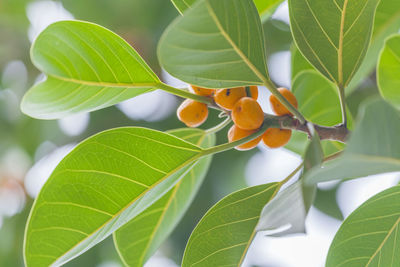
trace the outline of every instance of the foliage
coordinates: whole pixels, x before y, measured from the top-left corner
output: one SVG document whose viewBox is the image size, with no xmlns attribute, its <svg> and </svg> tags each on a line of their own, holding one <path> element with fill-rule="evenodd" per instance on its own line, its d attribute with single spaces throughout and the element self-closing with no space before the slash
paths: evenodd
<svg viewBox="0 0 400 267">
<path fill-rule="evenodd" d="M 265 230 L 275 230 L 287 224 L 291 227 L 275 236 L 305 232 L 304 223 L 311 205 L 324 209 L 319 203 L 321 191 L 317 191 L 317 182 L 352 179 L 380 173 L 400 171 L 400 146 L 398 135 L 400 131 L 399 94 L 399 36 L 395 35 L 383 43 L 386 37 L 400 28 L 398 1 L 359 0 L 289 0 L 290 25 L 294 42 L 292 46 L 292 90 L 299 103 L 298 108 L 288 102 L 279 92 L 269 73 L 266 47 L 271 40 L 265 38 L 263 27 L 267 27 L 270 16 L 282 1 L 232 0 L 209 0 L 187 1 L 172 0 L 181 14 L 167 28 L 159 41 L 157 55 L 161 66 L 174 77 L 194 85 L 216 89 L 255 85 L 265 86 L 294 116 L 275 116 L 265 113 L 263 125 L 249 137 L 230 143 L 216 144 L 215 134 L 228 125 L 230 113 L 216 106 L 212 98 L 195 94 L 185 88 L 176 88 L 163 83 L 132 46 L 116 34 L 98 25 L 82 21 L 63 21 L 52 24 L 38 36 L 31 49 L 31 60 L 46 76 L 46 80 L 35 85 L 27 92 L 21 104 L 22 111 L 31 117 L 49 120 L 105 108 L 156 89 L 207 104 L 229 118 L 220 124 L 207 130 L 181 129 L 164 132 L 141 127 L 125 127 L 106 130 L 92 136 L 81 142 L 59 163 L 35 200 L 26 226 L 24 252 L 26 266 L 60 266 L 82 254 L 112 234 L 119 255 L 126 266 L 142 266 L 154 253 L 183 217 L 205 178 L 213 154 L 228 151 L 260 136 L 270 127 L 294 130 L 293 141 L 286 146 L 302 156 L 304 162 L 282 181 L 244 188 L 226 196 L 209 210 L 194 229 L 185 249 L 182 266 L 240 266 L 256 233 Z M 344 221 L 333 242 L 327 260 L 327 266 L 352 265 L 355 261 L 369 265 L 398 266 L 396 238 L 400 216 L 400 206 L 396 205 L 399 186 L 383 191 L 365 203 Z M 357 93 L 356 88 L 369 76 L 381 52 L 377 68 L 380 96 L 363 101 L 357 117 L 347 111 L 346 92 Z M 329 213 L 340 218 L 336 203 L 331 203 Z M 299 177 L 290 186 L 282 187 L 295 177 Z"/>
</svg>

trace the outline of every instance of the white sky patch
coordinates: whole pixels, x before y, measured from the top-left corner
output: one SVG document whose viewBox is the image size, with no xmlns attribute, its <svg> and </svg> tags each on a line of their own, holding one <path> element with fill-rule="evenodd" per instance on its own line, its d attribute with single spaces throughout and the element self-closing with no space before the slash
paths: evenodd
<svg viewBox="0 0 400 267">
<path fill-rule="evenodd" d="M 0 188 L 0 217 L 4 216 L 9 217 L 13 216 L 18 213 L 21 212 L 25 204 L 26 199 L 24 190 L 18 182 L 14 180 L 9 179 L 2 183 L 2 185 Z"/>
<path fill-rule="evenodd" d="M 72 14 L 66 10 L 60 2 L 52 1 L 37 1 L 28 4 L 26 10 L 27 16 L 31 24 L 28 30 L 28 36 L 31 42 L 38 36 L 40 32 L 44 30 L 47 26 L 57 21 L 66 20 L 70 20 L 74 18 Z"/>
<path fill-rule="evenodd" d="M 350 180 L 343 183 L 338 189 L 337 195 L 338 201 L 339 206 L 342 211 L 344 216 L 346 217 L 363 203 L 373 196 L 380 192 L 393 186 L 399 183 L 400 173 L 387 173 L 385 174 L 380 174 L 371 176 L 364 178 Z"/>
<path fill-rule="evenodd" d="M 156 254 L 147 261 L 144 265 L 144 267 L 178 267 L 178 266 L 175 262 L 170 259 L 157 254 Z"/>
<path fill-rule="evenodd" d="M 12 147 L 6 151 L 0 159 L 0 176 L 7 177 L 11 177 L 14 179 L 22 180 L 31 165 L 31 161 L 29 156 L 26 151 L 18 147 Z"/>
<path fill-rule="evenodd" d="M 118 104 L 118 108 L 128 117 L 133 120 L 143 120 L 153 122 L 162 120 L 171 115 L 176 109 L 177 103 L 177 99 L 172 95 L 161 90 L 158 90 L 140 95 L 125 101 Z"/>
<path fill-rule="evenodd" d="M 90 114 L 88 113 L 79 113 L 77 114 L 71 115 L 58 120 L 58 123 L 59 127 L 63 132 L 64 133 L 69 136 L 77 136 L 83 133 L 87 128 L 89 124 L 90 118 Z"/>
<path fill-rule="evenodd" d="M 279 6 L 272 16 L 272 19 L 280 20 L 288 24 L 290 23 L 289 14 L 288 2 L 286 1 Z"/>
<path fill-rule="evenodd" d="M 120 263 L 112 261 L 107 261 L 102 263 L 98 265 L 96 266 L 98 267 L 120 267 L 124 266 L 120 264 Z"/>
<path fill-rule="evenodd" d="M 288 51 L 284 51 L 282 52 L 278 52 L 273 54 L 269 57 L 268 64 L 269 73 L 273 81 L 279 86 L 290 88 L 291 80 L 291 75 L 290 71 L 291 67 L 291 53 Z"/>
<path fill-rule="evenodd" d="M 283 148 L 275 149 L 268 149 L 262 143 L 258 146 L 261 150 L 253 156 L 249 161 L 246 167 L 245 174 L 246 181 L 249 186 L 253 186 L 270 182 L 281 181 L 286 177 L 295 169 L 299 166 L 301 162 L 301 158 L 296 154 L 290 151 Z"/>
<path fill-rule="evenodd" d="M 35 163 L 28 172 L 26 176 L 24 181 L 26 190 L 29 195 L 33 198 L 37 196 L 42 187 L 49 177 L 55 168 L 64 157 L 73 149 L 75 145 L 71 144 L 58 148 Z"/>
<path fill-rule="evenodd" d="M 330 244 L 336 232 L 340 226 L 340 222 L 320 212 L 316 208 L 311 208 L 306 221 L 307 234 L 301 234 L 285 237 L 277 237 L 279 238 L 265 236 L 262 232 L 258 233 L 250 248 L 243 266 L 246 267 L 255 266 L 292 267 L 323 267 Z"/>
<path fill-rule="evenodd" d="M 8 62 L 3 71 L 2 78 L 2 83 L 4 87 L 10 88 L 19 95 L 23 94 L 26 88 L 28 76 L 26 67 L 24 63 L 22 61 L 18 60 L 14 60 L 9 62 Z"/>
</svg>

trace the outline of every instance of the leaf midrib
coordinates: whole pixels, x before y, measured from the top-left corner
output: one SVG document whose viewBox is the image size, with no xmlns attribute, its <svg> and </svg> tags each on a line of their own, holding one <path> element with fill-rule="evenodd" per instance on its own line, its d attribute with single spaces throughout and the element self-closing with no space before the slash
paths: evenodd
<svg viewBox="0 0 400 267">
<path fill-rule="evenodd" d="M 160 82 L 146 83 L 126 83 L 112 82 L 92 81 L 88 81 L 71 78 L 64 77 L 52 74 L 49 74 L 48 77 L 52 77 L 52 78 L 67 82 L 83 85 L 100 87 L 119 88 L 156 88 L 159 84 L 160 86 Z"/>
<path fill-rule="evenodd" d="M 179 188 L 184 180 L 180 180 L 175 186 L 175 187 L 165 207 L 162 211 L 162 213 L 158 220 L 156 225 L 146 243 L 146 246 L 141 257 L 140 256 L 139 263 L 143 265 L 144 258 L 149 247 L 151 243 L 150 240 L 152 240 L 163 220 L 169 208 L 177 193 Z M 204 133 L 200 133 L 203 135 L 196 144 L 198 147 L 201 144 L 207 135 L 205 132 Z M 193 170 L 194 166 L 189 172 L 189 173 L 192 177 L 193 174 Z M 186 140 L 189 138 L 187 137 L 183 138 L 182 139 Z"/>
<path fill-rule="evenodd" d="M 344 85 L 343 82 L 343 55 L 344 35 L 344 29 L 345 19 L 348 2 L 348 0 L 345 0 L 344 5 L 343 3 L 343 8 L 341 12 L 341 21 L 339 34 L 339 38 L 338 57 L 338 76 L 339 74 L 338 81 L 338 86 L 341 87 Z"/>
<path fill-rule="evenodd" d="M 154 237 L 166 214 L 166 212 L 167 212 L 179 189 L 182 183 L 182 180 L 180 180 L 176 185 L 167 203 L 162 211 L 162 213 L 159 218 L 155 227 L 151 233 L 150 237 L 145 239 L 149 240 L 146 242 L 146 246 L 143 250 L 143 252 L 139 259 L 139 264 L 143 264 L 144 259 L 147 253 L 146 253 L 148 249 L 150 246 L 151 242 L 150 242 Z M 192 174 L 193 168 L 189 171 L 189 174 Z"/>
<path fill-rule="evenodd" d="M 223 28 L 217 16 L 212 8 L 209 3 L 209 1 L 206 1 L 206 5 L 210 15 L 217 27 L 221 33 L 221 34 L 227 41 L 232 47 L 234 50 L 250 69 L 260 80 L 262 82 L 265 84 L 268 84 L 268 79 L 264 74 L 260 73 L 258 69 L 251 62 L 247 57 L 239 48 L 233 41 L 228 34 Z M 265 62 L 263 58 L 262 60 Z"/>
<path fill-rule="evenodd" d="M 125 210 L 135 203 L 135 202 L 146 194 L 153 189 L 162 182 L 172 175 L 177 171 L 195 161 L 201 157 L 202 157 L 204 153 L 200 150 L 199 153 L 192 158 L 186 161 L 173 170 L 168 173 L 163 179 L 161 179 L 155 183 L 146 190 L 144 191 L 135 198 L 123 208 L 121 210 L 114 214 L 114 216 L 109 219 L 99 227 L 90 233 L 89 233 L 87 237 L 83 239 L 68 250 L 63 254 L 57 257 L 55 257 L 56 259 L 49 265 L 51 266 L 61 258 L 71 251 L 84 241 L 89 238 L 95 233 L 100 230 L 104 227 L 114 219 L 124 212 Z M 182 173 L 181 178 L 183 174 Z M 35 201 L 36 202 L 37 198 Z"/>
<path fill-rule="evenodd" d="M 379 246 L 369 260 L 366 265 L 366 267 L 370 265 L 372 261 L 376 256 L 378 252 L 382 249 L 388 239 L 391 235 L 395 228 L 396 229 L 399 225 L 400 221 L 400 217 L 399 217 L 392 227 L 388 232 L 387 234 Z"/>
</svg>

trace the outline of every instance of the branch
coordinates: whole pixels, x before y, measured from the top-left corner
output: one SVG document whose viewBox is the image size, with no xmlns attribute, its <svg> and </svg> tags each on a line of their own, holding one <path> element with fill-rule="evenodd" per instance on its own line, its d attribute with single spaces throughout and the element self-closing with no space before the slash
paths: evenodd
<svg viewBox="0 0 400 267">
<path fill-rule="evenodd" d="M 265 121 L 272 127 L 276 127 L 284 129 L 290 129 L 299 131 L 307 133 L 310 138 L 311 134 L 309 129 L 306 124 L 301 124 L 300 121 L 289 116 L 276 116 L 265 114 Z M 339 141 L 345 143 L 350 133 L 346 126 L 342 124 L 335 126 L 330 127 L 313 124 L 314 128 L 317 132 L 321 140 L 330 140 Z"/>
</svg>

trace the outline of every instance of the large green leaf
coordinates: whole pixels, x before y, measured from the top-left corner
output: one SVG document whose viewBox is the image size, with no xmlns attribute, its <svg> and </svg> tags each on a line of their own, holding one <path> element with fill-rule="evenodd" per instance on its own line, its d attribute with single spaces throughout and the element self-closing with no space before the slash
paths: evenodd
<svg viewBox="0 0 400 267">
<path fill-rule="evenodd" d="M 101 241 L 152 204 L 168 191 L 197 164 L 204 150 L 188 142 L 168 134 L 149 129 L 132 127 L 126 127 L 105 131 L 87 139 L 80 144 L 60 162 L 42 189 L 33 206 L 26 230 L 25 243 L 25 261 L 27 266 L 58 266 L 79 255 Z"/>
<path fill-rule="evenodd" d="M 310 206 L 306 207 L 304 200 L 304 196 L 302 182 L 298 181 L 283 190 L 268 203 L 267 203 L 263 209 L 257 226 L 256 231 L 274 231 L 269 236 L 278 237 L 298 233 L 305 233 L 305 220 Z M 280 229 L 282 231 L 275 232 Z"/>
<path fill-rule="evenodd" d="M 344 219 L 342 212 L 338 204 L 336 195 L 340 184 L 330 189 L 323 189 L 317 188 L 317 190 L 314 203 L 314 207 L 326 214 L 341 221 Z"/>
<path fill-rule="evenodd" d="M 264 21 L 268 19 L 273 13 L 276 9 L 283 1 L 284 0 L 253 0 L 262 20 Z M 182 13 L 186 10 L 191 7 L 196 0 L 171 0 L 180 13 Z"/>
<path fill-rule="evenodd" d="M 182 15 L 184 11 L 191 7 L 196 0 L 171 0 L 174 5 L 178 11 L 179 11 Z"/>
<path fill-rule="evenodd" d="M 205 176 L 211 161 L 211 157 L 207 157 L 201 159 L 174 187 L 156 202 L 139 215 L 119 229 L 114 234 L 114 242 L 123 262 L 128 266 L 142 266 L 168 236 L 182 217 L 191 203 L 201 184 Z M 197 129 L 180 129 L 168 132 L 192 143 L 206 148 L 215 144 L 215 135 L 206 135 L 205 131 Z"/>
<path fill-rule="evenodd" d="M 298 47 L 305 57 L 323 74 L 329 79 L 341 87 L 346 87 L 360 66 L 368 48 L 372 31 L 375 13 L 379 0 L 367 0 L 363 1 L 355 0 L 289 0 L 289 8 L 292 31 L 295 40 Z"/>
<path fill-rule="evenodd" d="M 376 65 L 380 51 L 384 44 L 384 40 L 390 35 L 398 31 L 400 27 L 400 1 L 394 0 L 386 0 L 384 1 L 380 1 L 376 11 L 374 25 L 370 45 L 363 61 L 359 69 L 354 76 L 348 86 L 346 93 L 351 93 L 374 69 Z M 293 46 L 292 53 L 292 80 L 299 73 L 304 70 L 310 69 L 314 69 L 295 46 Z"/>
<path fill-rule="evenodd" d="M 265 230 L 270 231 L 275 231 L 282 227 L 282 230 L 269 235 L 274 236 L 283 236 L 298 233 L 305 233 L 305 220 L 309 210 L 315 198 L 316 186 L 314 185 L 304 185 L 302 177 L 300 179 L 280 192 L 269 202 L 265 206 L 262 211 L 260 219 L 256 229 L 257 231 L 261 231 Z M 304 154 L 304 163 L 296 169 L 286 179 L 290 178 L 303 168 L 303 172 L 302 176 L 310 169 L 314 166 L 319 165 L 323 159 L 323 153 L 320 140 L 318 135 L 314 134 Z"/>
<path fill-rule="evenodd" d="M 335 85 L 322 76 L 314 70 L 307 70 L 299 73 L 294 79 L 292 85 L 292 90 L 298 100 L 299 105 L 298 109 L 305 117 L 309 121 L 316 124 L 327 126 L 333 126 L 339 124 L 342 120 L 339 96 Z M 294 137 L 286 147 L 301 154 L 305 150 L 307 142 L 307 135 L 299 132 L 295 132 Z M 325 155 L 329 155 L 344 149 L 345 145 L 343 143 L 336 141 L 323 140 L 322 144 Z M 348 113 L 349 123 L 350 127 L 352 124 L 352 119 L 350 113 Z"/>
<path fill-rule="evenodd" d="M 360 266 L 400 266 L 400 240 L 397 235 L 400 235 L 400 186 L 395 186 L 376 195 L 367 201 L 352 213 L 341 226 L 334 239 L 329 250 L 326 265 L 328 267 L 334 267 L 341 266 L 345 267 Z"/>
<path fill-rule="evenodd" d="M 378 68 L 377 67 L 378 75 L 378 83 L 381 95 L 386 100 L 400 109 L 400 34 L 394 36 L 387 40 L 380 56 Z"/>
<path fill-rule="evenodd" d="M 316 167 L 311 170 L 305 178 L 308 183 L 315 183 L 338 179 L 356 178 L 379 173 L 400 171 L 400 143 L 399 139 L 400 125 L 400 113 L 390 105 L 380 99 L 373 99 L 368 101 L 362 108 L 359 113 L 360 119 L 357 124 L 347 143 L 347 147 L 341 156 L 336 159 L 328 161 L 320 167 Z"/>
<path fill-rule="evenodd" d="M 293 83 L 297 75 L 306 70 L 315 70 L 315 69 L 304 57 L 299 50 L 295 44 L 293 44 L 290 50 L 291 54 L 291 75 L 292 83 Z"/>
<path fill-rule="evenodd" d="M 399 31 L 400 27 L 400 1 L 396 0 L 381 0 L 376 11 L 373 33 L 372 34 L 371 42 L 366 55 L 359 69 L 353 78 L 348 87 L 348 91 L 351 91 L 357 87 L 364 78 L 368 75 L 374 70 L 378 60 L 379 54 L 384 44 L 385 39 L 389 36 Z"/>
<path fill-rule="evenodd" d="M 261 84 L 268 79 L 263 33 L 259 16 L 252 0 L 203 0 L 195 3 L 191 9 L 187 10 L 184 16 L 178 17 L 165 31 L 160 41 L 158 49 L 158 56 L 162 67 L 172 75 L 188 83 L 211 88 L 223 88 L 255 84 Z"/>
<path fill-rule="evenodd" d="M 264 205 L 270 201 L 280 188 L 279 183 L 272 183 L 258 186 L 250 187 L 233 193 L 224 198 L 212 207 L 203 217 L 190 236 L 183 259 L 182 266 L 204 266 L 208 267 L 231 266 L 240 266 L 244 258 L 256 232 L 255 228 L 259 220 L 261 211 Z"/>
<path fill-rule="evenodd" d="M 296 76 L 292 84 L 292 90 L 298 101 L 299 105 L 298 109 L 305 117 L 309 121 L 320 125 L 329 126 L 333 126 L 339 124 L 342 119 L 339 96 L 335 85 L 322 76 L 317 72 L 312 70 L 308 70 L 300 73 Z"/>
<path fill-rule="evenodd" d="M 132 47 L 121 38 L 112 32 L 98 25 L 79 21 L 63 21 L 52 24 L 41 33 L 32 46 L 31 55 L 34 64 L 47 75 L 46 81 L 39 83 L 29 90 L 22 101 L 21 107 L 23 112 L 33 117 L 43 119 L 54 119 L 78 112 L 91 111 L 110 106 L 143 93 L 153 90 L 160 82 L 157 77 Z"/>
</svg>

